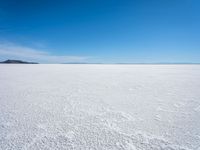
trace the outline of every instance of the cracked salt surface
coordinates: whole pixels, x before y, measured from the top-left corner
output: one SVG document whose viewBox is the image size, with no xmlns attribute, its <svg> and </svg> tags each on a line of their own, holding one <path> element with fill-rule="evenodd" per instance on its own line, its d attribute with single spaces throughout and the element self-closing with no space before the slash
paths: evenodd
<svg viewBox="0 0 200 150">
<path fill-rule="evenodd" d="M 185 150 L 191 149 L 200 150 L 200 145 L 200 65 L 2 65 L 0 67 L 0 149 L 19 150 L 61 149 L 106 150 Z"/>
</svg>

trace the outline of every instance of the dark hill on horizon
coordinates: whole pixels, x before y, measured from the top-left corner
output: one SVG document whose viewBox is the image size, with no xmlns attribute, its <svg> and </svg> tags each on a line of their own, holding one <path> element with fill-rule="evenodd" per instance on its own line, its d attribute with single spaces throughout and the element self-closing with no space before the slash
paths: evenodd
<svg viewBox="0 0 200 150">
<path fill-rule="evenodd" d="M 39 63 L 33 62 L 28 62 L 20 60 L 13 60 L 10 59 L 0 62 L 2 64 L 37 64 Z"/>
</svg>

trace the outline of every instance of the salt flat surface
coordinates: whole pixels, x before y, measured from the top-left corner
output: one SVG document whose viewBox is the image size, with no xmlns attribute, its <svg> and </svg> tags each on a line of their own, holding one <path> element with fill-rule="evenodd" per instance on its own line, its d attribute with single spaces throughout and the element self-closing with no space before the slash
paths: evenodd
<svg viewBox="0 0 200 150">
<path fill-rule="evenodd" d="M 0 64 L 0 149 L 5 150 L 29 150 L 50 149 L 55 150 L 57 149 L 94 150 L 185 150 L 189 149 L 200 150 L 200 65 L 41 65 L 6 65 Z"/>
</svg>

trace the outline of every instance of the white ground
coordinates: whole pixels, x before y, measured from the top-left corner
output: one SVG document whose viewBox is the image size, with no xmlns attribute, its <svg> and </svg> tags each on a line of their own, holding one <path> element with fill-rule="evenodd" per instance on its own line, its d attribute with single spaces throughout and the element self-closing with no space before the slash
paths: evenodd
<svg viewBox="0 0 200 150">
<path fill-rule="evenodd" d="M 28 150 L 38 149 L 53 150 L 57 149 L 98 150 L 123 150 L 166 150 L 177 150 L 192 149 L 200 150 L 200 65 L 0 65 L 0 150 L 10 149 L 15 150 L 21 149 Z"/>
</svg>

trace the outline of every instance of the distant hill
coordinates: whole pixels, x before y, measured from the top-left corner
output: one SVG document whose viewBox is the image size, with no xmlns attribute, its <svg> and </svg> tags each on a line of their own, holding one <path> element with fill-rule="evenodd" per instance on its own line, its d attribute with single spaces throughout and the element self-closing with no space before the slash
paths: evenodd
<svg viewBox="0 0 200 150">
<path fill-rule="evenodd" d="M 6 60 L 2 62 L 0 62 L 2 64 L 37 64 L 39 63 L 33 62 L 28 62 L 20 60 L 13 60 L 7 59 L 9 60 Z"/>
</svg>

